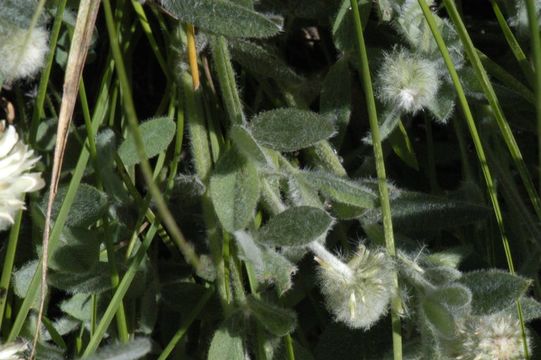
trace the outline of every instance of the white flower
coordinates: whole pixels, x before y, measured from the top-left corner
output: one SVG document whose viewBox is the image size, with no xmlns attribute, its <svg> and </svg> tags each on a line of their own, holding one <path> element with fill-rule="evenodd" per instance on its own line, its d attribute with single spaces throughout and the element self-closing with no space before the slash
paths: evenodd
<svg viewBox="0 0 541 360">
<path fill-rule="evenodd" d="M 23 341 L 22 342 L 5 344 L 6 345 L 0 345 L 0 360 L 22 360 L 26 359 L 25 354 L 29 349 L 29 344 Z"/>
<path fill-rule="evenodd" d="M 0 33 L 0 75 L 6 81 L 11 81 L 34 76 L 43 67 L 46 53 L 48 52 L 48 31 L 43 27 L 37 27 L 31 30 L 29 37 L 27 34 L 28 29 L 23 29 L 13 25 L 11 26 L 2 26 Z"/>
<path fill-rule="evenodd" d="M 14 221 L 14 216 L 17 211 L 24 208 L 23 198 L 25 193 L 35 191 L 40 189 L 45 185 L 44 181 L 41 177 L 41 173 L 29 172 L 39 159 L 29 147 L 22 142 L 13 126 L 5 126 L 5 122 L 0 122 L 0 230 L 6 230 Z"/>
<path fill-rule="evenodd" d="M 517 0 L 515 6 L 516 11 L 514 16 L 509 19 L 510 25 L 516 27 L 519 32 L 525 34 L 529 34 L 529 25 L 528 14 L 525 0 Z M 538 25 L 541 19 L 541 0 L 535 0 L 534 5 L 536 10 L 536 14 L 538 22 Z"/>
<path fill-rule="evenodd" d="M 409 53 L 403 50 L 395 50 L 391 53 L 386 54 L 378 75 L 377 92 L 378 96 L 382 101 L 391 105 L 397 109 L 403 111 L 410 113 L 414 113 L 428 106 L 436 101 L 436 97 L 440 84 L 437 65 L 433 62 L 419 57 Z"/>
<path fill-rule="evenodd" d="M 394 293 L 393 266 L 391 259 L 384 251 L 374 250 L 370 251 L 362 245 L 358 247 L 358 251 L 346 265 L 320 245 L 313 243 L 310 247 L 315 254 L 320 266 L 318 273 L 321 291 L 324 296 L 328 310 L 334 315 L 337 320 L 343 322 L 351 328 L 357 328 L 368 329 L 386 313 L 391 299 Z"/>
<path fill-rule="evenodd" d="M 453 358 L 459 360 L 515 360 L 524 359 L 524 347 L 520 322 L 512 314 L 505 312 L 501 312 L 493 315 L 468 318 L 460 328 L 460 339 L 459 350 Z M 526 342 L 529 343 L 528 337 Z"/>
</svg>

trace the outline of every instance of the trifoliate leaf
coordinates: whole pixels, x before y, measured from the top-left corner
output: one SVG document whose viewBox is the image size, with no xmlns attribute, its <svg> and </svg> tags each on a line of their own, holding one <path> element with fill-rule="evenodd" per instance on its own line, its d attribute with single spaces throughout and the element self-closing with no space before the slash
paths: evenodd
<svg viewBox="0 0 541 360">
<path fill-rule="evenodd" d="M 272 149 L 280 151 L 289 152 L 303 149 L 328 138 L 334 134 L 334 124 L 330 118 L 308 111 L 291 108 L 283 108 L 259 113 L 252 121 L 251 127 L 253 135 L 259 144 Z"/>
<path fill-rule="evenodd" d="M 522 306 L 523 318 L 525 322 L 535 320 L 541 318 L 541 303 L 534 299 L 530 297 L 523 296 L 520 300 L 521 306 Z M 513 305 L 510 307 L 510 311 L 516 312 L 516 307 L 517 306 Z"/>
<path fill-rule="evenodd" d="M 151 158 L 166 150 L 169 145 L 174 138 L 176 125 L 170 118 L 162 117 L 148 120 L 139 125 L 139 130 L 143 141 L 146 157 Z M 139 163 L 140 161 L 138 156 L 135 142 L 133 137 L 130 133 L 124 142 L 119 146 L 118 153 L 125 166 L 131 166 Z"/>
<path fill-rule="evenodd" d="M 221 156 L 210 178 L 210 194 L 214 208 L 220 222 L 225 230 L 232 233 L 237 230 L 243 229 L 253 217 L 259 196 L 259 178 L 256 167 L 253 162 L 246 159 L 235 150 L 230 150 Z"/>
<path fill-rule="evenodd" d="M 318 208 L 306 206 L 299 206 L 290 208 L 279 214 L 271 218 L 259 231 L 256 238 L 263 243 L 276 246 L 301 246 L 306 245 L 324 235 L 329 229 L 333 221 L 331 217 L 324 211 Z"/>
<path fill-rule="evenodd" d="M 427 231 L 461 226 L 479 221 L 487 217 L 491 213 L 490 209 L 482 205 L 476 203 L 446 198 L 422 193 L 412 192 L 402 192 L 399 197 L 391 201 L 393 225 L 396 229 L 415 232 L 420 230 Z"/>
<path fill-rule="evenodd" d="M 284 336 L 292 332 L 296 325 L 296 317 L 294 312 L 289 309 L 279 307 L 262 300 L 256 298 L 252 295 L 247 297 L 247 304 L 250 311 L 263 327 L 276 336 Z"/>
<path fill-rule="evenodd" d="M 66 225 L 70 227 L 87 227 L 93 224 L 103 216 L 107 207 L 107 198 L 106 194 L 91 186 L 86 184 L 81 184 L 76 192 L 74 201 L 69 211 Z M 52 210 L 52 219 L 56 220 L 58 214 L 67 194 L 68 187 L 61 187 L 58 191 Z M 41 211 L 45 214 L 47 206 L 47 200 L 48 196 L 44 196 L 40 206 Z"/>
<path fill-rule="evenodd" d="M 222 324 L 215 332 L 211 342 L 207 359 L 210 360 L 220 360 L 224 359 L 233 360 L 245 360 L 246 356 L 243 339 L 233 325 L 231 319 Z"/>
<path fill-rule="evenodd" d="M 438 96 L 436 96 L 434 101 L 428 104 L 428 109 L 433 116 L 436 121 L 440 123 L 446 124 L 451 117 L 454 111 L 455 103 L 455 88 L 451 85 L 447 83 L 443 83 L 440 87 L 438 91 Z"/>
<path fill-rule="evenodd" d="M 91 360 L 136 360 L 144 358 L 152 349 L 152 341 L 148 338 L 138 337 L 125 344 L 119 343 L 108 345 L 98 350 L 97 353 L 89 358 Z"/>
<path fill-rule="evenodd" d="M 249 233 L 242 231 L 237 231 L 234 235 L 237 245 L 239 249 L 239 258 L 245 261 L 249 262 L 256 268 L 261 268 L 264 266 L 263 259 L 263 254 L 258 244 L 256 244 L 252 237 Z"/>
<path fill-rule="evenodd" d="M 297 173 L 295 173 L 288 177 L 288 190 L 287 194 L 289 199 L 293 205 L 298 206 L 303 206 L 303 205 L 321 208 L 323 208 L 323 204 L 319 197 L 317 189 L 315 189 L 309 184 L 305 182 L 304 178 Z"/>
<path fill-rule="evenodd" d="M 280 31 L 280 27 L 263 15 L 233 2 L 221 0 L 160 0 L 162 7 L 172 15 L 184 23 L 194 24 L 196 28 L 212 33 L 229 37 L 264 38 L 275 35 Z"/>
<path fill-rule="evenodd" d="M 470 289 L 473 295 L 472 308 L 473 314 L 478 315 L 489 315 L 501 311 L 512 304 L 523 295 L 531 283 L 531 281 L 522 277 L 500 270 L 493 269 L 493 270 L 476 271 L 465 274 L 459 281 Z"/>
<path fill-rule="evenodd" d="M 72 317 L 83 322 L 90 321 L 92 314 L 93 301 L 92 300 L 91 294 L 86 294 L 80 293 L 74 295 L 70 298 L 61 302 L 60 307 L 63 313 L 67 314 Z"/>
<path fill-rule="evenodd" d="M 96 267 L 85 273 L 61 272 L 51 272 L 48 277 L 48 281 L 51 286 L 74 294 L 77 293 L 96 293 L 106 291 L 112 287 L 110 278 L 111 270 L 109 264 L 100 262 Z"/>
<path fill-rule="evenodd" d="M 443 304 L 436 299 L 430 298 L 424 298 L 421 304 L 423 312 L 430 326 L 436 331 L 443 337 L 447 338 L 451 338 L 455 333 L 455 321 L 453 316 L 452 311 Z"/>
<path fill-rule="evenodd" d="M 230 131 L 230 136 L 240 153 L 241 153 L 246 157 L 256 162 L 261 165 L 268 163 L 266 157 L 263 151 L 259 145 L 253 137 L 249 130 L 242 126 L 234 125 Z"/>
<path fill-rule="evenodd" d="M 464 314 L 468 314 L 471 307 L 472 297 L 472 293 L 469 288 L 463 285 L 459 284 L 453 284 L 441 287 L 436 289 L 428 295 L 429 298 L 440 303 L 453 312 L 454 316 L 459 313 Z"/>
<path fill-rule="evenodd" d="M 261 244 L 256 243 L 250 233 L 242 231 L 236 231 L 235 238 L 239 251 L 239 258 L 252 264 L 259 285 L 263 287 L 270 284 L 274 284 L 280 295 L 284 293 L 292 287 L 292 275 L 296 272 L 296 267 L 286 258 L 271 248 Z"/>
<path fill-rule="evenodd" d="M 355 182 L 348 179 L 342 178 L 330 173 L 322 171 L 316 171 L 312 172 L 308 171 L 304 171 L 299 174 L 302 178 L 304 182 L 309 184 L 326 196 L 340 203 L 363 208 L 372 208 L 376 206 L 377 202 L 377 196 L 372 189 Z"/>
<path fill-rule="evenodd" d="M 33 260 L 28 262 L 16 271 L 14 272 L 13 279 L 13 283 L 14 293 L 20 298 L 25 298 L 26 296 L 31 282 L 38 265 L 38 260 Z M 37 296 L 32 306 L 37 308 L 37 305 L 40 303 Z"/>
<path fill-rule="evenodd" d="M 270 50 L 252 42 L 241 40 L 238 41 L 230 42 L 230 46 L 231 54 L 234 60 L 250 71 L 264 77 L 274 79 L 286 83 L 301 83 L 302 78 L 289 68 L 286 63 Z"/>
<path fill-rule="evenodd" d="M 66 272 L 76 272 L 80 273 L 85 272 L 96 266 L 99 260 L 99 249 L 101 241 L 101 233 L 95 230 L 89 230 L 81 228 L 74 228 L 64 227 L 60 239 L 61 244 L 54 249 L 49 262 L 49 267 L 54 270 Z"/>
</svg>

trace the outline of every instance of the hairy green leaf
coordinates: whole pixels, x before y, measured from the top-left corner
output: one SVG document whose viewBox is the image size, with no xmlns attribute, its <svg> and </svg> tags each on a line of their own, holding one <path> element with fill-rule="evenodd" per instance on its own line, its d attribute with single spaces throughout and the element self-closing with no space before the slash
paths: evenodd
<svg viewBox="0 0 541 360">
<path fill-rule="evenodd" d="M 233 141 L 237 147 L 240 153 L 242 153 L 245 157 L 254 161 L 261 165 L 265 165 L 267 163 L 267 159 L 262 149 L 253 137 L 250 131 L 246 128 L 242 126 L 237 125 L 233 125 L 230 131 L 230 136 Z"/>
<path fill-rule="evenodd" d="M 281 59 L 275 54 L 268 49 L 249 41 L 240 40 L 238 41 L 230 42 L 230 48 L 233 59 L 234 60 L 250 71 L 261 76 L 274 79 L 286 83 L 300 83 L 303 79 L 298 75 Z"/>
<path fill-rule="evenodd" d="M 291 108 L 282 108 L 259 113 L 252 121 L 251 126 L 253 135 L 258 142 L 262 145 L 275 150 L 287 152 L 295 151 L 305 148 L 330 137 L 334 134 L 334 125 L 330 118 L 325 116 L 319 115 L 313 112 Z"/>
<path fill-rule="evenodd" d="M 77 272 L 79 273 L 86 272 L 97 265 L 99 258 L 99 249 L 101 241 L 101 232 L 94 230 L 90 230 L 78 228 L 71 228 L 65 227 L 62 232 L 60 239 L 61 245 L 54 249 L 49 262 L 49 267 L 55 270 L 67 272 Z"/>
<path fill-rule="evenodd" d="M 149 119 L 138 126 L 141 134 L 147 158 L 151 158 L 166 150 L 174 137 L 176 125 L 170 118 L 165 117 Z M 140 161 L 133 136 L 130 133 L 124 142 L 120 146 L 118 150 L 119 155 L 125 166 L 131 166 L 139 163 Z"/>
<path fill-rule="evenodd" d="M 531 281 L 520 276 L 514 275 L 504 271 L 494 269 L 492 270 L 487 270 L 471 272 L 464 275 L 459 281 L 471 290 L 473 295 L 472 308 L 473 313 L 477 315 L 489 315 L 501 311 L 512 304 L 524 294 L 531 283 Z"/>
<path fill-rule="evenodd" d="M 108 345 L 98 350 L 96 354 L 90 357 L 91 360 L 136 360 L 141 359 L 151 351 L 152 347 L 152 341 L 148 338 L 142 337 L 138 337 L 125 344 L 120 343 Z"/>
<path fill-rule="evenodd" d="M 224 359 L 237 360 L 245 360 L 245 352 L 243 339 L 232 324 L 231 319 L 221 325 L 214 334 L 210 346 L 207 359 L 210 360 L 220 360 Z"/>
<path fill-rule="evenodd" d="M 257 170 L 253 162 L 247 160 L 237 152 L 233 150 L 230 150 L 221 156 L 211 176 L 209 188 L 213 205 L 219 220 L 226 231 L 233 232 L 244 228 L 253 217 L 256 205 L 259 198 L 259 189 L 260 185 Z"/>
<path fill-rule="evenodd" d="M 262 300 L 256 298 L 252 295 L 247 297 L 247 304 L 250 311 L 263 327 L 265 327 L 268 331 L 277 336 L 284 336 L 292 332 L 296 325 L 296 315 L 292 310 L 279 307 Z"/>
<path fill-rule="evenodd" d="M 301 246 L 306 245 L 322 236 L 326 234 L 333 222 L 332 218 L 324 211 L 318 208 L 306 206 L 299 206 L 290 208 L 279 214 L 271 218 L 259 231 L 256 238 L 263 243 L 276 246 Z"/>
<path fill-rule="evenodd" d="M 446 338 L 450 338 L 454 335 L 456 330 L 455 325 L 455 321 L 453 315 L 452 310 L 448 308 L 443 304 L 436 299 L 430 298 L 424 298 L 421 304 L 423 312 L 431 328 L 432 328 L 441 336 Z"/>
<path fill-rule="evenodd" d="M 309 184 L 327 197 L 340 203 L 363 208 L 374 208 L 377 203 L 377 195 L 373 190 L 354 181 L 348 179 L 342 178 L 330 173 L 322 171 L 304 171 L 299 174 L 302 177 L 303 181 Z"/>
<path fill-rule="evenodd" d="M 264 38 L 275 35 L 280 31 L 280 27 L 263 15 L 233 2 L 221 0 L 161 0 L 162 7 L 172 15 L 183 22 L 192 24 L 204 31 L 229 37 Z"/>
<path fill-rule="evenodd" d="M 491 212 L 489 208 L 475 203 L 460 200 L 456 200 L 422 193 L 412 192 L 403 192 L 397 198 L 391 201 L 393 227 L 407 231 L 427 231 L 460 226 L 473 223 L 481 220 L 487 217 Z"/>
<path fill-rule="evenodd" d="M 81 184 L 78 188 L 66 222 L 66 226 L 73 227 L 87 227 L 93 224 L 103 216 L 107 207 L 107 195 L 94 187 L 87 184 Z M 58 191 L 52 210 L 52 219 L 55 220 L 65 199 L 67 193 L 68 187 L 61 187 Z M 47 196 L 44 196 L 40 204 L 41 211 L 45 214 L 47 206 Z"/>
</svg>

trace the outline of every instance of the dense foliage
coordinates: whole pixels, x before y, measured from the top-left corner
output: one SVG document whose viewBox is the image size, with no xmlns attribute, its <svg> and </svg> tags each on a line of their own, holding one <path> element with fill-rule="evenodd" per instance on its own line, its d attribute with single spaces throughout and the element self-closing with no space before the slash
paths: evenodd
<svg viewBox="0 0 541 360">
<path fill-rule="evenodd" d="M 0 359 L 36 358 L 265 360 L 292 359 L 518 359 L 539 357 L 537 320 L 540 316 L 541 201 L 538 194 L 541 166 L 541 42 L 539 38 L 540 3 L 532 0 L 483 2 L 482 8 L 457 0 L 223 0 L 102 0 L 96 21 L 91 14 L 96 1 L 82 0 L 0 1 L 0 77 L 1 87 L 0 161 Z M 85 48 L 84 26 L 93 30 Z M 63 152 L 63 130 L 67 130 L 67 145 Z M 77 98 L 73 117 L 68 109 Z M 44 274 L 49 288 L 40 286 Z"/>
</svg>

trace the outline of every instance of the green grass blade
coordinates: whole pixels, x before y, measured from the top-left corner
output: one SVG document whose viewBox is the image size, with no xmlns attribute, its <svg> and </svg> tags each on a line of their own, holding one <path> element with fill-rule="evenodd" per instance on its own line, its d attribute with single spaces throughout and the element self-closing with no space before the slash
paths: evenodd
<svg viewBox="0 0 541 360">
<path fill-rule="evenodd" d="M 437 26 L 433 14 L 424 0 L 417 0 L 420 6 L 431 30 L 448 70 L 457 93 L 460 106 L 464 114 L 480 163 L 493 209 L 500 233 L 504 249 L 509 271 L 514 275 L 515 271 L 512 257 L 511 250 L 503 222 L 503 218 L 496 191 L 482 143 L 480 138 L 465 94 L 457 72 L 450 56 L 449 51 Z M 522 312 L 519 302 L 517 302 L 518 312 L 519 318 L 524 329 Z M 528 358 L 527 343 L 523 341 L 525 349 L 526 358 Z M 447 6 L 449 0 L 444 0 Z M 523 338 L 525 341 L 525 335 L 523 330 Z"/>
<path fill-rule="evenodd" d="M 394 257 L 396 253 L 391 215 L 390 200 L 386 180 L 386 173 L 382 146 L 380 137 L 378 120 L 374 94 L 372 86 L 371 76 L 361 20 L 356 0 L 351 0 L 351 5 L 358 45 L 359 62 L 361 65 L 361 73 L 363 86 L 367 105 L 375 159 L 378 182 L 379 193 L 383 219 L 385 241 L 387 250 L 390 255 Z M 396 292 L 391 301 L 391 309 L 393 340 L 393 355 L 395 360 L 402 360 L 402 346 L 401 323 L 400 316 L 402 312 L 402 305 L 399 293 L 398 277 L 395 272 L 394 279 Z"/>
<path fill-rule="evenodd" d="M 8 240 L 5 256 L 3 260 L 2 273 L 0 279 L 0 330 L 2 327 L 2 320 L 3 322 L 7 301 L 7 297 L 9 289 L 15 257 L 23 211 L 22 209 L 16 214 L 15 222 L 11 228 Z"/>
<path fill-rule="evenodd" d="M 483 91 L 491 107 L 502 136 L 505 142 L 529 196 L 538 218 L 541 219 L 541 200 L 537 192 L 522 155 L 511 129 L 506 119 L 495 92 L 473 43 L 453 1 L 447 0 L 443 1 L 450 17 L 454 24 L 478 79 L 483 89 Z"/>
<path fill-rule="evenodd" d="M 510 49 L 518 63 L 526 79 L 532 87 L 534 86 L 533 79 L 535 79 L 535 75 L 533 69 L 519 43 L 515 37 L 508 24 L 498 4 L 495 0 L 491 0 L 492 7 L 498 23 L 509 46 Z"/>
</svg>

